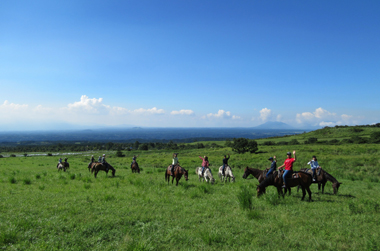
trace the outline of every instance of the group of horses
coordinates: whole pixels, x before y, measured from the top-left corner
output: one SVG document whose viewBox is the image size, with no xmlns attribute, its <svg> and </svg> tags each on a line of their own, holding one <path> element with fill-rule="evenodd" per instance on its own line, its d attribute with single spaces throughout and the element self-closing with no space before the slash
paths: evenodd
<svg viewBox="0 0 380 251">
<path fill-rule="evenodd" d="M 312 176 L 312 171 L 305 168 L 293 173 L 292 178 L 287 179 L 287 183 L 288 187 L 285 188 L 283 193 L 283 180 L 282 176 L 284 171 L 276 171 L 271 174 L 267 177 L 266 176 L 268 169 L 264 170 L 246 167 L 244 171 L 243 179 L 246 179 L 249 175 L 253 175 L 260 183 L 257 187 L 257 197 L 265 193 L 266 187 L 271 185 L 276 187 L 278 194 L 284 196 L 289 190 L 289 196 L 291 193 L 291 187 L 298 187 L 297 192 L 301 187 L 303 195 L 301 200 L 305 200 L 306 190 L 309 196 L 309 201 L 312 201 L 311 195 L 310 186 L 313 182 L 318 184 L 318 190 L 322 189 L 322 195 L 324 192 L 324 188 L 327 182 L 328 181 L 332 182 L 333 191 L 335 195 L 339 188 L 342 183 L 341 183 L 326 171 L 321 168 L 317 173 L 315 181 L 313 181 Z"/>
<path fill-rule="evenodd" d="M 317 173 L 316 178 L 313 182 L 312 176 L 312 171 L 305 168 L 293 173 L 292 178 L 287 179 L 287 187 L 283 190 L 283 177 L 282 179 L 283 171 L 275 171 L 267 177 L 266 176 L 268 169 L 264 170 L 246 167 L 244 170 L 243 178 L 245 179 L 250 175 L 254 176 L 259 181 L 259 185 L 257 185 L 257 197 L 266 192 L 266 187 L 271 186 L 275 186 L 277 189 L 278 195 L 284 197 L 287 192 L 291 193 L 291 187 L 298 187 L 297 192 L 301 187 L 303 195 L 301 200 L 304 200 L 307 191 L 310 201 L 312 200 L 311 196 L 310 185 L 313 183 L 318 183 L 318 190 L 322 190 L 322 195 L 324 192 L 324 188 L 327 182 L 327 181 L 332 182 L 333 192 L 335 194 L 337 193 L 341 183 L 326 171 L 321 168 Z M 174 179 L 176 179 L 176 186 L 178 186 L 179 181 L 183 175 L 186 181 L 188 180 L 188 171 L 179 165 L 174 166 L 174 174 L 171 173 L 171 169 L 172 165 L 169 165 L 165 172 L 165 181 L 170 182 L 170 177 L 172 177 L 172 184 L 174 183 Z M 105 171 L 107 175 L 111 169 L 113 177 L 117 171 L 108 163 L 92 162 L 88 164 L 88 168 L 91 173 L 94 173 L 94 177 L 96 178 L 99 171 Z M 199 181 L 206 181 L 214 185 L 215 181 L 210 168 L 206 168 L 202 174 L 202 167 L 197 167 L 195 171 L 199 178 Z M 235 181 L 235 177 L 232 172 L 232 168 L 226 165 L 224 175 L 223 172 L 223 167 L 220 165 L 218 175 L 222 182 Z M 65 171 L 69 168 L 69 163 L 66 161 L 58 164 L 57 167 L 58 171 L 62 170 Z M 140 173 L 140 169 L 137 163 L 133 162 L 131 166 L 132 173 Z"/>
</svg>

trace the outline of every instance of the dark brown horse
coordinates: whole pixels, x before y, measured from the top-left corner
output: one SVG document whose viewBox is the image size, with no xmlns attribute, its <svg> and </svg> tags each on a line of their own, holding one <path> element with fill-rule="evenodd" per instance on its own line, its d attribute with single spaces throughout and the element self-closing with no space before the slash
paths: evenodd
<svg viewBox="0 0 380 251">
<path fill-rule="evenodd" d="M 111 170 L 112 170 L 112 176 L 116 176 L 115 175 L 116 170 L 108 163 L 102 164 L 104 163 L 95 163 L 94 167 L 92 168 L 92 172 L 94 172 L 94 177 L 96 178 L 99 171 L 105 171 L 108 176 L 108 171 Z"/>
<path fill-rule="evenodd" d="M 260 184 L 265 178 L 266 174 L 268 170 L 269 169 L 263 170 L 253 168 L 249 168 L 248 166 L 244 169 L 244 173 L 242 177 L 245 179 L 250 175 L 253 175 L 258 180 Z"/>
<path fill-rule="evenodd" d="M 322 185 L 322 194 L 324 193 L 324 189 L 325 185 L 327 182 L 328 181 L 332 182 L 333 192 L 335 194 L 337 193 L 339 188 L 342 183 L 338 182 L 334 177 L 322 169 L 316 171 L 316 181 L 311 182 L 314 183 L 318 183 L 318 190 L 320 190 Z M 300 170 L 308 173 L 312 175 L 312 171 L 311 169 L 304 168 Z M 299 189 L 298 187 L 298 189 L 297 192 Z"/>
<path fill-rule="evenodd" d="M 132 173 L 140 173 L 140 169 L 137 163 L 138 162 L 133 162 L 131 166 Z"/>
<path fill-rule="evenodd" d="M 182 176 L 183 174 L 187 182 L 188 180 L 188 171 L 181 167 L 182 166 L 176 165 L 174 168 L 174 175 L 172 179 L 172 185 L 175 177 L 176 179 L 176 186 L 178 186 L 178 183 Z M 169 165 L 166 171 L 165 172 L 165 181 L 168 181 L 168 185 L 169 184 L 171 173 L 171 166 L 173 165 Z"/>
<path fill-rule="evenodd" d="M 311 196 L 310 186 L 312 183 L 312 177 L 310 174 L 303 172 L 299 171 L 301 172 L 293 173 L 292 178 L 288 178 L 287 180 L 287 184 L 289 187 L 301 186 L 303 194 L 303 196 L 301 200 L 304 200 L 307 191 L 309 195 L 309 201 L 312 201 Z M 279 178 L 278 173 L 278 171 L 276 171 L 272 174 L 268 176 L 270 177 L 264 179 L 258 186 L 257 184 L 257 196 L 259 196 L 266 192 L 265 191 L 265 190 L 267 186 L 272 185 L 276 187 L 279 195 L 282 195 L 284 198 L 284 194 L 282 190 L 283 183 L 282 172 Z M 287 190 L 288 189 L 285 189 L 285 194 Z M 297 175 L 296 177 L 293 175 Z"/>
</svg>

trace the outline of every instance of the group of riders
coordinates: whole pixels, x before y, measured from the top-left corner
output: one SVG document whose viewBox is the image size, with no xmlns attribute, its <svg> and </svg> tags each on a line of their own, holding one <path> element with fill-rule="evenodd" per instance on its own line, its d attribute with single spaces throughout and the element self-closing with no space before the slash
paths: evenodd
<svg viewBox="0 0 380 251">
<path fill-rule="evenodd" d="M 179 165 L 178 157 L 178 153 L 174 153 L 173 156 L 171 168 L 171 176 L 174 176 L 175 168 L 175 166 Z M 200 159 L 202 159 L 202 176 L 204 176 L 204 174 L 205 170 L 209 168 L 209 165 L 208 156 L 204 156 L 204 157 L 199 156 Z M 230 154 L 226 154 L 228 155 L 224 155 L 222 169 L 222 175 L 225 176 L 225 170 L 228 165 L 228 161 L 230 158 Z"/>
<path fill-rule="evenodd" d="M 293 164 L 296 160 L 296 151 L 293 151 L 293 154 L 294 158 L 291 157 L 291 152 L 287 152 L 287 157 L 283 165 L 279 166 L 277 169 L 281 169 L 284 167 L 283 179 L 284 183 L 283 188 L 287 188 L 287 179 L 288 179 L 292 178 L 293 170 Z M 306 164 L 310 165 L 312 172 L 312 177 L 313 181 L 316 181 L 317 173 L 317 169 L 321 170 L 316 157 L 317 156 L 313 156 L 312 159 Z M 271 162 L 271 166 L 266 175 L 266 179 L 267 178 L 276 170 L 277 165 L 276 155 L 267 159 Z"/>
<path fill-rule="evenodd" d="M 277 169 L 281 169 L 284 167 L 283 179 L 284 183 L 283 189 L 287 187 L 287 179 L 290 179 L 292 177 L 293 169 L 293 164 L 296 160 L 296 151 L 293 151 L 293 159 L 291 152 L 287 152 L 287 157 L 283 164 L 277 168 L 277 161 L 276 156 L 271 157 L 268 159 L 271 163 L 270 167 L 266 174 L 267 179 Z M 311 160 L 306 164 L 310 165 L 313 174 L 312 175 L 313 181 L 316 181 L 317 169 L 320 168 L 316 156 L 313 156 Z M 174 153 L 173 155 L 171 169 L 171 175 L 174 176 L 175 168 L 179 163 L 178 157 L 178 153 Z M 202 159 L 202 177 L 204 174 L 205 170 L 209 168 L 209 163 L 208 156 L 203 157 L 199 156 L 200 159 Z M 222 175 L 225 176 L 225 170 L 228 165 L 228 162 L 230 158 L 230 153 L 224 156 L 222 163 Z M 97 162 L 107 166 L 106 157 L 105 153 L 103 156 L 99 156 Z M 132 157 L 131 168 L 134 163 L 138 166 L 137 159 L 139 155 L 135 155 Z M 95 159 L 93 154 L 91 158 L 91 163 L 95 163 Z M 58 169 L 59 164 L 62 164 L 62 158 L 60 158 L 58 162 L 57 167 Z M 63 160 L 67 163 L 67 157 Z"/>
</svg>

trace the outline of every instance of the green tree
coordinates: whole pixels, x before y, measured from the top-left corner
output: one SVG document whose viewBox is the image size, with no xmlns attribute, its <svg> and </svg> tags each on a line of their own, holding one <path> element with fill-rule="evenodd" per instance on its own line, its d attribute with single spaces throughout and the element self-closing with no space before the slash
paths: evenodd
<svg viewBox="0 0 380 251">
<path fill-rule="evenodd" d="M 242 153 L 248 152 L 253 153 L 257 151 L 258 150 L 257 143 L 257 142 L 253 140 L 249 140 L 245 138 L 234 138 L 232 145 L 232 150 L 237 153 L 241 154 Z"/>
<path fill-rule="evenodd" d="M 149 148 L 148 144 L 144 143 L 139 146 L 139 150 L 148 150 Z"/>
</svg>

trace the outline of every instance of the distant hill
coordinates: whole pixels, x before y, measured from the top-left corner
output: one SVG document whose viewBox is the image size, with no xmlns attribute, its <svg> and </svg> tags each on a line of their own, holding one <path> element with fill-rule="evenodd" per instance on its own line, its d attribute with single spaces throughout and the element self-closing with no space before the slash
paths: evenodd
<svg viewBox="0 0 380 251">
<path fill-rule="evenodd" d="M 267 122 L 258 126 L 254 127 L 256 129 L 294 129 L 294 128 L 287 124 L 282 122 L 270 121 Z"/>
</svg>

